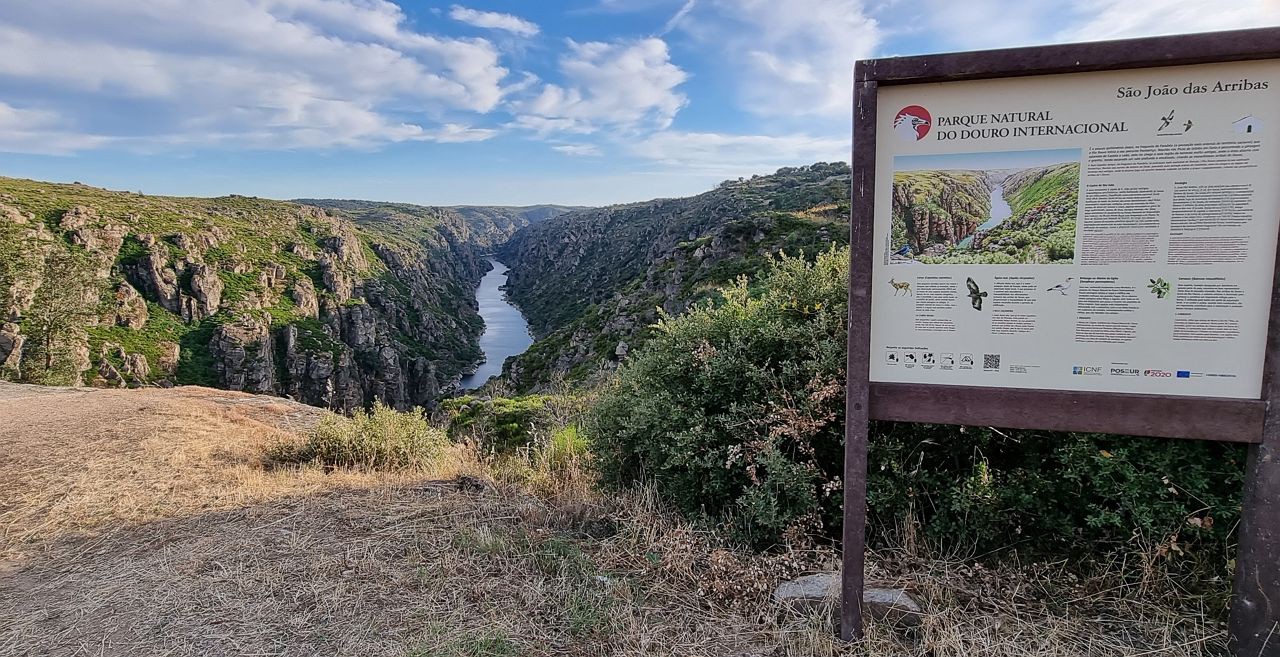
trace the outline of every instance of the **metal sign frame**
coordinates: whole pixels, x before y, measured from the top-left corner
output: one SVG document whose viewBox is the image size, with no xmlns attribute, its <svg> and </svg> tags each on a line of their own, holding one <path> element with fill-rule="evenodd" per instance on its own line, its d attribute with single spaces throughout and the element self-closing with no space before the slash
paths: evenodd
<svg viewBox="0 0 1280 657">
<path fill-rule="evenodd" d="M 1280 406 L 1280 247 L 1274 271 L 1262 388 L 1259 399 L 1227 399 L 1164 395 L 870 382 L 871 311 L 878 88 L 883 86 L 1280 59 L 1280 27 L 1090 43 L 865 60 L 855 64 L 852 168 L 847 383 L 841 634 L 846 641 L 862 636 L 868 421 L 881 420 L 1117 434 L 1236 442 L 1249 444 L 1229 633 L 1236 656 L 1280 655 Z"/>
</svg>

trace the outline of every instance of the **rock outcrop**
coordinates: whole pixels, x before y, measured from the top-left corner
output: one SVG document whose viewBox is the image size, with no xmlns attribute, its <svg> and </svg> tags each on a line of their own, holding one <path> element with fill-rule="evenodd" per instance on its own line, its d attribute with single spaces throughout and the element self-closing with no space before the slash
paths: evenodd
<svg viewBox="0 0 1280 657">
<path fill-rule="evenodd" d="M 396 408 L 431 405 L 442 390 L 480 357 L 477 340 L 482 329 L 472 292 L 486 269 L 482 245 L 467 240 L 473 227 L 458 215 L 442 211 L 436 222 L 416 224 L 409 229 L 300 204 L 248 198 L 178 199 L 0 178 L 0 247 L 30 259 L 0 293 L 0 377 L 22 377 L 24 352 L 32 344 L 20 327 L 40 287 L 61 282 L 42 278 L 47 254 L 68 249 L 89 253 L 93 277 L 103 283 L 100 300 L 92 291 L 82 300 L 86 315 L 69 334 L 64 367 L 75 374 L 66 383 L 85 380 L 106 386 L 197 383 L 244 391 L 282 395 L 338 410 L 349 410 L 380 401 Z M 57 199 L 66 206 L 50 229 L 19 198 Z"/>
<path fill-rule="evenodd" d="M 951 246 L 974 234 L 991 212 L 991 186 L 984 171 L 907 171 L 894 173 L 892 205 L 892 238 L 898 238 L 891 245 L 895 248 L 903 245 L 898 242 L 903 240 L 916 254 L 923 254 L 933 245 Z"/>
<path fill-rule="evenodd" d="M 149 317 L 145 300 L 127 281 L 120 281 L 117 287 L 115 298 L 116 303 L 115 320 L 116 325 L 137 330 L 144 327 Z"/>
</svg>

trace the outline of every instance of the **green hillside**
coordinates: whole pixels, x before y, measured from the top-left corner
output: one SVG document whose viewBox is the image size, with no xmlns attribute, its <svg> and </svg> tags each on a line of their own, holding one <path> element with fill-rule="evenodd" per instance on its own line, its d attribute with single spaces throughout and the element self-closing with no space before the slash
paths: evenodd
<svg viewBox="0 0 1280 657">
<path fill-rule="evenodd" d="M 476 341 L 481 328 L 471 291 L 487 267 L 466 223 L 451 215 L 414 217 L 412 222 L 359 221 L 303 204 L 237 196 L 205 199 L 150 196 L 84 186 L 0 178 L 0 291 L 0 372 L 5 378 L 38 382 L 125 385 L 193 383 L 291 396 L 318 405 L 349 410 L 379 400 L 398 408 L 427 403 L 480 356 Z"/>
<path fill-rule="evenodd" d="M 499 253 L 509 267 L 508 294 L 529 319 L 537 340 L 527 352 L 507 363 L 506 376 L 520 389 L 535 388 L 561 376 L 580 381 L 605 373 L 650 336 L 659 308 L 675 314 L 702 298 L 718 294 L 717 288 L 741 275 L 759 272 L 770 254 L 781 252 L 815 254 L 835 243 L 847 243 L 849 167 L 842 163 L 822 163 L 804 167 L 782 169 L 774 174 L 726 182 L 702 195 L 570 212 L 517 232 Z"/>
</svg>

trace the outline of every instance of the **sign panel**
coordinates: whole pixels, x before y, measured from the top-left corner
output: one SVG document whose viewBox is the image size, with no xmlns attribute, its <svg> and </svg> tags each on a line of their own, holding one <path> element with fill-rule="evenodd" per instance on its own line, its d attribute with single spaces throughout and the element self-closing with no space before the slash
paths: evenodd
<svg viewBox="0 0 1280 657">
<path fill-rule="evenodd" d="M 1280 207 L 1280 60 L 1256 61 L 880 87 L 877 110 L 870 381 L 885 382 L 1246 398 L 1260 397 Z"/>
</svg>

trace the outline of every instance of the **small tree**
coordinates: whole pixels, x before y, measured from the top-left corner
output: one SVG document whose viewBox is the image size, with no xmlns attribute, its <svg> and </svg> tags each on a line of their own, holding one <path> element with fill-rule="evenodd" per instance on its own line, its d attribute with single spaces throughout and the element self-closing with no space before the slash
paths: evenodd
<svg viewBox="0 0 1280 657">
<path fill-rule="evenodd" d="M 43 276 L 30 307 L 23 315 L 23 331 L 28 337 L 23 360 L 39 365 L 24 368 L 24 377 L 35 382 L 50 384 L 74 382 L 79 372 L 74 356 L 74 348 L 85 327 L 100 312 L 103 282 L 97 278 L 91 256 L 81 248 L 59 244 L 50 249 L 43 261 Z"/>
</svg>

